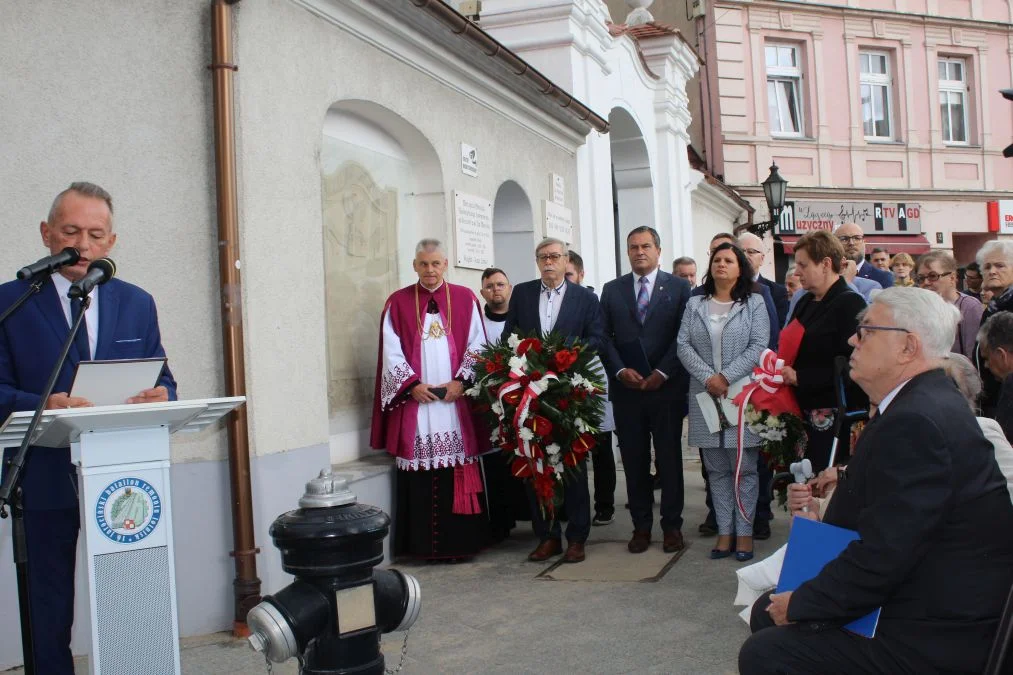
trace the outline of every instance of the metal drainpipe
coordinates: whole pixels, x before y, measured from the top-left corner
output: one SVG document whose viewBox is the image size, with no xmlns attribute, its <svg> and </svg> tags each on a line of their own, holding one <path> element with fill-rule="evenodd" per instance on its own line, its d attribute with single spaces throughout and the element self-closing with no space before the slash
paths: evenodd
<svg viewBox="0 0 1013 675">
<path fill-rule="evenodd" d="M 233 62 L 232 6 L 238 0 L 212 0 L 212 53 L 213 105 L 221 310 L 227 396 L 242 396 L 246 395 L 240 261 L 233 88 L 233 77 L 238 68 Z M 255 555 L 259 553 L 254 537 L 249 448 L 246 405 L 229 414 L 227 419 L 229 467 L 234 549 L 230 554 L 235 560 L 233 635 L 244 637 L 249 635 L 246 619 L 247 614 L 260 600 L 260 580 L 257 576 Z"/>
</svg>

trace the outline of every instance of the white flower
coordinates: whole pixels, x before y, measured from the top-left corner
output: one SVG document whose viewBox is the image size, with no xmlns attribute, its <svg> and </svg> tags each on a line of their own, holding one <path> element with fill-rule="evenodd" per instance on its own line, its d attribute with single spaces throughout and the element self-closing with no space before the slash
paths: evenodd
<svg viewBox="0 0 1013 675">
<path fill-rule="evenodd" d="M 585 421 L 580 418 L 576 418 L 574 421 L 574 425 L 578 432 L 582 433 L 587 432 L 589 428 L 585 422 Z"/>
<path fill-rule="evenodd" d="M 765 421 L 766 426 L 772 429 L 777 429 L 781 427 L 780 419 L 772 415 Z"/>
<path fill-rule="evenodd" d="M 574 374 L 570 379 L 571 387 L 575 388 L 584 385 L 582 384 L 586 381 L 581 374 Z"/>
<path fill-rule="evenodd" d="M 526 354 L 525 356 L 515 356 L 511 357 L 508 363 L 511 370 L 522 371 L 526 368 L 527 364 Z"/>
<path fill-rule="evenodd" d="M 496 401 L 491 404 L 491 409 L 498 417 L 502 418 L 504 414 L 504 410 L 502 404 L 498 401 Z"/>
<path fill-rule="evenodd" d="M 526 427 L 522 427 L 519 432 L 519 437 L 525 441 L 531 441 L 534 437 L 532 430 Z"/>
<path fill-rule="evenodd" d="M 565 470 L 564 465 L 559 461 L 551 463 L 555 471 L 557 476 L 561 478 Z"/>
<path fill-rule="evenodd" d="M 596 388 L 595 384 L 591 381 L 587 379 L 582 378 L 582 382 L 581 385 L 585 390 L 589 392 L 593 392 Z"/>
<path fill-rule="evenodd" d="M 481 390 L 477 384 L 465 391 L 465 395 L 473 398 L 477 398 L 481 395 Z"/>
<path fill-rule="evenodd" d="M 520 342 L 520 339 L 516 333 L 512 333 L 508 338 L 507 343 L 511 349 L 516 350 L 516 349 Z"/>
<path fill-rule="evenodd" d="M 554 443 L 550 443 L 552 444 L 547 445 L 545 449 L 547 453 L 551 455 L 554 454 L 558 454 L 562 448 L 558 444 Z"/>
<path fill-rule="evenodd" d="M 498 442 L 499 438 L 499 429 L 497 426 L 492 432 L 490 436 L 490 441 L 494 444 Z"/>
</svg>

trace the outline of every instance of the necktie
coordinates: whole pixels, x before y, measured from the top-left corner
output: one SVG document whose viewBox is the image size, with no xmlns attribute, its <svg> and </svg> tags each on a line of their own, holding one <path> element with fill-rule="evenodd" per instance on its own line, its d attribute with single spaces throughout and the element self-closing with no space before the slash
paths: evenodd
<svg viewBox="0 0 1013 675">
<path fill-rule="evenodd" d="M 81 361 L 86 361 L 91 360 L 89 337 L 86 319 L 82 321 L 80 328 L 75 337 L 74 344 L 78 352 Z M 72 322 L 71 327 L 76 322 L 82 311 L 82 303 L 80 298 L 71 299 L 71 314 Z"/>
<path fill-rule="evenodd" d="M 648 289 L 649 279 L 646 277 L 640 277 L 640 288 L 637 297 L 637 308 L 636 312 L 638 321 L 643 324 L 646 318 L 649 301 Z"/>
</svg>

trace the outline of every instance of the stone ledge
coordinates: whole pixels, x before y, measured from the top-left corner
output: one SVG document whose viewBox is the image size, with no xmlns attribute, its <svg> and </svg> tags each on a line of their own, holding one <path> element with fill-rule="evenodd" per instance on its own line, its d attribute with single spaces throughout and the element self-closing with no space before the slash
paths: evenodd
<svg viewBox="0 0 1013 675">
<path fill-rule="evenodd" d="M 392 472 L 395 466 L 394 459 L 387 454 L 378 452 L 373 455 L 360 458 L 354 461 L 331 465 L 332 471 L 335 475 L 339 474 L 347 478 L 349 485 L 378 476 Z"/>
</svg>

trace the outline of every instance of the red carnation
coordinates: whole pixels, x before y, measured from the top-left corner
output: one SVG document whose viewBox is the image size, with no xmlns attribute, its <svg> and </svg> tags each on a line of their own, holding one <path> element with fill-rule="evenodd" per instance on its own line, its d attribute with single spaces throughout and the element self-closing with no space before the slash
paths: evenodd
<svg viewBox="0 0 1013 675">
<path fill-rule="evenodd" d="M 524 356 L 530 349 L 540 354 L 542 351 L 542 344 L 540 340 L 536 338 L 526 338 L 519 343 L 517 349 L 517 355 Z"/>
<path fill-rule="evenodd" d="M 575 351 L 564 349 L 560 349 L 554 356 L 553 360 L 555 368 L 557 372 L 563 372 L 572 366 L 577 360 L 577 355 Z"/>
<path fill-rule="evenodd" d="M 536 370 L 531 372 L 530 376 L 530 380 L 533 381 L 538 381 L 542 379 L 543 375 L 541 371 Z"/>
<path fill-rule="evenodd" d="M 562 398 L 557 403 L 557 408 L 561 411 L 566 411 L 569 407 L 570 403 L 568 399 Z"/>
<path fill-rule="evenodd" d="M 525 375 L 518 378 L 522 388 L 526 388 L 529 386 L 531 379 L 529 376 Z"/>
</svg>

